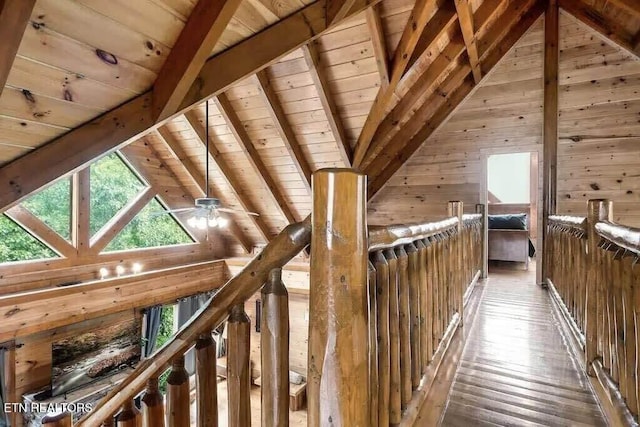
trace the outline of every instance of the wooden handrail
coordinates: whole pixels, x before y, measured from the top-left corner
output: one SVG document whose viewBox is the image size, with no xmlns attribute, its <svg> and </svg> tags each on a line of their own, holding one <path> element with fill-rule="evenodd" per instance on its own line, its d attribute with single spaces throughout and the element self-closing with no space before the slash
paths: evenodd
<svg viewBox="0 0 640 427">
<path fill-rule="evenodd" d="M 383 249 L 391 248 L 399 245 L 408 244 L 416 240 L 423 239 L 442 233 L 449 231 L 456 230 L 459 220 L 457 217 L 451 217 L 440 221 L 424 223 L 404 224 L 398 224 L 386 226 L 370 226 L 368 231 L 369 235 L 369 252 L 372 252 Z"/>
<path fill-rule="evenodd" d="M 595 228 L 599 236 L 605 240 L 614 244 L 620 248 L 632 252 L 637 255 L 640 255 L 640 228 L 635 228 L 606 221 L 604 222 L 600 222 L 595 225 Z"/>
<path fill-rule="evenodd" d="M 553 215 L 548 218 L 548 226 L 568 231 L 573 231 L 579 234 L 586 236 L 587 226 L 587 218 L 583 217 L 563 215 Z"/>
<path fill-rule="evenodd" d="M 214 328 L 227 318 L 231 307 L 245 301 L 261 288 L 268 278 L 269 273 L 272 269 L 282 267 L 311 242 L 311 221 L 309 216 L 299 223 L 289 225 L 277 236 L 250 262 L 235 276 L 226 283 L 175 335 L 149 358 L 141 362 L 130 376 L 112 390 L 94 407 L 94 411 L 81 419 L 78 425 L 85 427 L 97 426 L 145 387 L 149 379 L 162 373 L 169 365 L 173 359 L 182 355 L 193 346 L 201 334 Z"/>
</svg>

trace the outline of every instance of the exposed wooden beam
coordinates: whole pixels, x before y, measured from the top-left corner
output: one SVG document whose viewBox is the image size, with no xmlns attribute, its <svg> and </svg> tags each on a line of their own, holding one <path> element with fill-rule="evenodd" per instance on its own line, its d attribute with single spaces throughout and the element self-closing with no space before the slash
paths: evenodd
<svg viewBox="0 0 640 427">
<path fill-rule="evenodd" d="M 624 50 L 640 59 L 640 44 L 634 43 L 633 36 L 618 24 L 609 19 L 598 12 L 588 5 L 578 0 L 560 0 L 559 5 L 563 9 L 588 26 L 605 37 Z"/>
<path fill-rule="evenodd" d="M 501 15 L 508 4 L 510 0 L 484 0 L 475 13 L 473 18 L 474 20 L 474 27 L 476 36 L 484 31 L 486 27 L 492 25 L 497 18 Z"/>
<path fill-rule="evenodd" d="M 418 0 L 415 4 L 404 30 L 394 56 L 389 85 L 385 88 L 380 88 L 362 130 L 355 148 L 353 166 L 358 168 L 363 160 L 379 124 L 385 116 L 390 103 L 394 98 L 396 87 L 407 68 L 408 63 L 427 24 L 437 8 L 437 2 L 433 0 Z"/>
<path fill-rule="evenodd" d="M 91 241 L 91 251 L 95 254 L 100 253 L 135 217 L 157 194 L 156 190 L 151 187 L 147 187 L 131 200 L 92 237 Z"/>
<path fill-rule="evenodd" d="M 140 137 L 152 127 L 164 124 L 168 119 L 157 123 L 152 116 L 151 90 L 145 93 L 39 148 L 0 168 L 0 212 L 19 202 L 25 197 L 53 181 L 76 171 L 89 164 L 97 158 L 115 150 Z M 247 39 L 208 60 L 192 85 L 176 116 L 216 94 L 223 91 L 235 82 L 265 68 L 278 59 L 321 35 L 328 29 L 325 18 L 326 0 L 318 0 Z M 382 0 L 356 0 L 345 20 Z"/>
<path fill-rule="evenodd" d="M 2 0 L 0 4 L 0 95 L 1 95 L 5 85 L 20 44 L 36 0 Z"/>
<path fill-rule="evenodd" d="M 242 0 L 200 0 L 196 5 L 158 75 L 153 87 L 153 114 L 155 119 L 159 121 L 171 116 L 177 111 L 185 96 L 201 70 L 237 9 Z"/>
<path fill-rule="evenodd" d="M 640 3 L 636 0 L 607 0 L 612 4 L 639 18 L 640 18 Z"/>
<path fill-rule="evenodd" d="M 469 0 L 456 0 L 454 1 L 463 37 L 466 47 L 468 57 L 476 84 L 480 82 L 482 77 L 482 74 L 479 62 L 474 25 L 473 12 Z"/>
<path fill-rule="evenodd" d="M 311 168 L 306 159 L 294 132 L 283 109 L 277 94 L 274 90 L 265 69 L 256 74 L 259 89 L 263 100 L 286 148 L 309 194 L 311 194 Z"/>
<path fill-rule="evenodd" d="M 270 197 L 275 204 L 280 213 L 289 224 L 296 222 L 296 219 L 289 207 L 284 197 L 253 144 L 241 121 L 237 115 L 231 103 L 225 94 L 220 94 L 214 100 L 222 116 L 249 162 L 252 168 L 265 188 Z"/>
<path fill-rule="evenodd" d="M 548 0 L 545 16 L 544 35 L 544 92 L 543 115 L 543 170 L 542 211 L 543 216 L 542 239 L 544 248 L 548 245 L 547 236 L 547 226 L 548 216 L 556 214 L 557 190 L 558 115 L 559 91 L 558 85 L 559 63 L 559 9 L 557 0 Z M 543 263 L 542 269 L 544 278 L 548 277 L 547 272 L 549 266 Z"/>
<path fill-rule="evenodd" d="M 55 231 L 43 222 L 26 208 L 21 205 L 17 205 L 8 210 L 6 213 L 9 217 L 26 229 L 38 239 L 61 255 L 67 258 L 74 258 L 77 254 L 76 248 L 68 242 Z"/>
<path fill-rule="evenodd" d="M 232 193 L 242 208 L 246 212 L 257 212 L 257 210 L 247 197 L 239 192 L 239 186 L 235 174 L 227 164 L 223 158 L 221 153 L 216 149 L 213 143 L 209 143 L 209 154 L 211 159 L 221 173 Z M 185 114 L 186 120 L 195 135 L 203 145 L 206 143 L 206 136 L 204 126 L 196 116 L 194 111 L 190 111 Z M 246 215 L 253 223 L 265 242 L 269 242 L 272 238 L 272 234 L 269 228 L 264 221 L 261 216 Z"/>
<path fill-rule="evenodd" d="M 327 26 L 331 26 L 336 23 L 344 19 L 347 15 L 349 11 L 353 6 L 355 4 L 355 0 L 327 0 L 326 11 L 326 20 Z"/>
<path fill-rule="evenodd" d="M 330 91 L 329 82 L 318 52 L 313 42 L 302 47 L 305 60 L 322 104 L 323 108 L 343 162 L 348 167 L 352 165 L 352 155 L 351 150 L 337 106 Z"/>
<path fill-rule="evenodd" d="M 17 404 L 21 403 L 22 397 L 18 395 L 17 388 L 18 384 L 16 370 L 17 372 L 16 353 L 16 341 L 5 342 L 6 349 L 4 355 L 3 366 L 0 367 L 3 371 L 4 388 L 5 388 L 7 394 L 3 400 L 4 402 Z M 10 426 L 18 426 L 18 417 L 22 421 L 22 417 L 18 411 L 8 411 L 7 416 Z"/>
<path fill-rule="evenodd" d="M 204 174 L 200 173 L 197 167 L 191 160 L 182 147 L 167 128 L 163 126 L 158 129 L 156 136 L 159 140 L 163 142 L 176 159 L 178 159 L 180 165 L 186 174 L 193 182 L 198 189 L 197 194 L 192 194 L 193 198 L 204 197 L 206 184 Z M 233 217 L 231 218 L 228 225 L 228 231 L 234 239 L 236 239 L 246 253 L 250 254 L 254 245 L 238 225 Z M 210 194 L 220 199 L 219 195 L 214 195 L 210 187 Z"/>
<path fill-rule="evenodd" d="M 90 168 L 88 167 L 79 171 L 73 175 L 72 190 L 72 241 L 77 250 L 79 256 L 88 251 L 90 247 Z"/>
<path fill-rule="evenodd" d="M 381 87 L 387 87 L 390 80 L 389 60 L 385 37 L 380 15 L 379 4 L 366 10 L 366 20 L 370 35 L 373 47 L 373 51 L 381 81 Z"/>
<path fill-rule="evenodd" d="M 517 1 L 510 1 L 502 15 L 491 25 L 482 38 L 477 41 L 478 52 L 481 62 L 484 62 L 486 57 L 492 52 L 513 29 L 513 23 L 519 22 L 524 15 L 528 12 L 535 3 L 535 0 L 521 0 Z"/>
</svg>

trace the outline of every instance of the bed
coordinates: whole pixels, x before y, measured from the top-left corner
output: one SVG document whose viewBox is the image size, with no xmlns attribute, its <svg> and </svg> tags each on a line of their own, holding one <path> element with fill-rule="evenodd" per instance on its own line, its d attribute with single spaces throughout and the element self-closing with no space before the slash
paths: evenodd
<svg viewBox="0 0 640 427">
<path fill-rule="evenodd" d="M 528 269 L 529 262 L 529 258 L 535 255 L 535 249 L 530 239 L 527 223 L 527 214 L 488 215 L 488 260 L 520 262 L 525 263 L 525 269 Z"/>
</svg>

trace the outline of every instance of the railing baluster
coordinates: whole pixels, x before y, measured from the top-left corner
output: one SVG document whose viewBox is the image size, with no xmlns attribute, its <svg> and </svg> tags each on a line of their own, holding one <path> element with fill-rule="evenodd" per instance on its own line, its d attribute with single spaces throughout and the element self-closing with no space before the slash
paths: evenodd
<svg viewBox="0 0 640 427">
<path fill-rule="evenodd" d="M 269 275 L 269 279 L 261 291 L 262 304 L 261 327 L 261 373 L 262 377 L 261 388 L 261 410 L 262 426 L 285 427 L 289 425 L 289 321 L 288 292 L 282 281 L 280 268 L 272 270 Z"/>
<path fill-rule="evenodd" d="M 459 201 L 450 201 L 448 204 L 448 212 L 449 216 L 454 216 L 458 218 L 458 223 L 455 235 L 450 240 L 451 249 L 449 257 L 450 263 L 450 268 L 452 272 L 452 288 L 453 306 L 460 316 L 460 325 L 463 325 L 463 299 L 465 282 L 465 278 L 463 272 L 462 249 L 463 215 L 463 202 Z"/>
<path fill-rule="evenodd" d="M 181 427 L 190 425 L 190 395 L 189 376 L 185 368 L 185 360 L 183 355 L 173 360 L 170 373 L 167 378 L 166 413 L 166 423 L 167 427 Z"/>
<path fill-rule="evenodd" d="M 431 283 L 427 269 L 427 248 L 425 244 L 426 240 L 417 240 L 416 247 L 418 251 L 418 283 L 420 298 L 420 339 L 421 367 L 420 374 L 423 375 L 431 359 L 432 351 L 433 320 L 432 316 L 433 304 L 433 295 Z"/>
<path fill-rule="evenodd" d="M 196 422 L 197 427 L 218 427 L 218 421 L 217 382 L 217 371 L 216 344 L 210 332 L 202 335 L 196 340 L 195 348 L 196 370 L 196 391 L 197 407 Z"/>
<path fill-rule="evenodd" d="M 128 400 L 123 406 L 121 411 L 116 417 L 116 427 L 140 427 L 142 424 L 142 419 L 141 415 L 139 411 L 135 406 L 133 400 Z"/>
<path fill-rule="evenodd" d="M 408 256 L 403 246 L 397 246 L 395 250 L 397 261 L 398 296 L 399 318 L 400 356 L 401 401 L 402 410 L 406 409 L 412 395 L 412 376 L 411 337 L 411 327 L 410 304 L 408 269 Z"/>
<path fill-rule="evenodd" d="M 401 422 L 402 415 L 401 380 L 400 355 L 400 329 L 399 306 L 398 260 L 393 249 L 386 249 L 384 253 L 389 266 L 389 332 L 390 338 L 389 342 L 390 352 L 390 424 L 397 424 Z"/>
<path fill-rule="evenodd" d="M 101 427 L 114 427 L 115 423 L 115 421 L 113 416 L 110 416 L 106 418 L 101 425 Z M 164 426 L 165 425 L 163 424 L 160 425 Z M 164 419 L 163 418 L 163 423 L 164 423 Z"/>
<path fill-rule="evenodd" d="M 637 416 L 637 395 L 636 384 L 637 380 L 636 361 L 636 355 L 637 347 L 635 329 L 634 310 L 632 272 L 632 257 L 625 257 L 620 260 L 621 268 L 621 276 L 622 298 L 624 314 L 624 333 L 623 331 L 625 350 L 625 385 L 626 392 L 624 395 L 628 406 L 633 413 Z"/>
<path fill-rule="evenodd" d="M 441 326 L 442 309 L 441 300 L 441 285 L 438 256 L 439 248 L 438 238 L 434 236 L 429 238 L 428 269 L 430 279 L 431 287 L 433 293 L 432 300 L 432 325 L 433 329 L 432 338 L 432 351 L 430 354 L 430 360 L 439 344 L 442 333 Z"/>
<path fill-rule="evenodd" d="M 61 414 L 49 415 L 45 416 L 42 420 L 42 425 L 49 427 L 73 427 L 72 417 L 71 413 L 66 412 Z"/>
<path fill-rule="evenodd" d="M 228 346 L 227 353 L 228 407 L 229 427 L 249 427 L 251 423 L 250 393 L 251 385 L 250 358 L 250 320 L 244 309 L 244 303 L 232 307 L 227 326 L 227 342 Z"/>
<path fill-rule="evenodd" d="M 417 389 L 420 383 L 422 368 L 422 362 L 421 345 L 422 341 L 420 308 L 421 306 L 420 283 L 420 276 L 419 255 L 418 250 L 413 242 L 405 246 L 408 258 L 409 288 L 409 298 L 410 322 L 411 326 L 410 333 L 411 362 L 411 382 L 412 390 Z"/>
<path fill-rule="evenodd" d="M 633 306 L 634 310 L 634 333 L 636 348 L 635 382 L 636 396 L 636 411 L 635 413 L 636 417 L 640 417 L 640 263 L 636 262 L 632 267 L 631 276 L 632 283 L 634 283 L 633 290 L 633 298 L 634 302 Z M 637 258 L 633 261 L 638 261 Z"/>
<path fill-rule="evenodd" d="M 379 362 L 378 323 L 377 317 L 378 313 L 377 278 L 377 273 L 373 263 L 369 260 L 368 267 L 368 273 L 369 281 L 368 292 L 369 314 L 369 379 L 370 399 L 370 418 L 369 425 L 372 427 L 378 427 L 379 407 L 379 393 L 378 391 L 380 387 L 378 366 Z"/>
<path fill-rule="evenodd" d="M 158 379 L 157 377 L 153 377 L 147 381 L 147 386 L 144 394 L 141 400 L 142 406 L 142 413 L 143 425 L 146 427 L 163 427 L 165 423 L 164 404 L 163 397 L 159 390 Z"/>
<path fill-rule="evenodd" d="M 624 329 L 624 313 L 622 293 L 622 272 L 621 270 L 622 264 L 617 252 L 614 253 L 612 277 L 613 275 L 613 292 L 615 319 L 615 335 L 614 344 L 616 348 L 616 362 L 618 374 L 617 382 L 620 392 L 623 397 L 627 397 L 626 360 Z"/>
<path fill-rule="evenodd" d="M 390 322 L 389 315 L 390 311 L 389 280 L 389 268 L 388 263 L 382 251 L 376 251 L 372 256 L 376 272 L 377 315 L 378 339 L 378 381 L 379 385 L 378 392 L 378 425 L 381 427 L 389 426 L 390 394 L 391 385 L 390 380 L 390 374 L 391 370 L 390 363 Z"/>
</svg>

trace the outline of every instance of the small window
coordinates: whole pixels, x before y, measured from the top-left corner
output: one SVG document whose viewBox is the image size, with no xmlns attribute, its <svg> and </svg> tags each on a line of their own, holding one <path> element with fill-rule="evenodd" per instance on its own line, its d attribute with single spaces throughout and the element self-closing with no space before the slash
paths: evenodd
<svg viewBox="0 0 640 427">
<path fill-rule="evenodd" d="M 21 204 L 35 216 L 66 240 L 71 241 L 71 180 L 68 178 L 60 181 L 28 198 Z"/>
<path fill-rule="evenodd" d="M 0 215 L 0 262 L 10 262 L 32 260 L 57 258 L 58 256 L 55 252 L 38 240 L 12 220 L 5 215 Z"/>
</svg>

